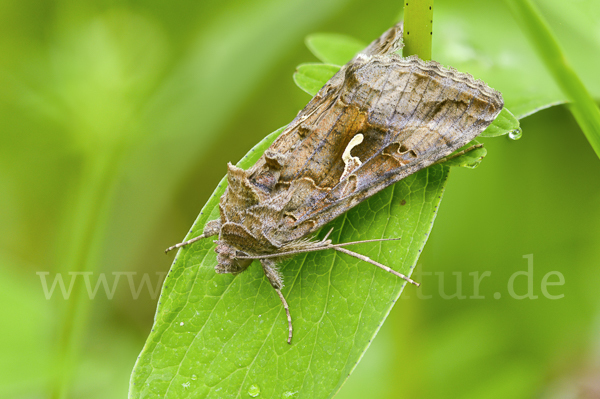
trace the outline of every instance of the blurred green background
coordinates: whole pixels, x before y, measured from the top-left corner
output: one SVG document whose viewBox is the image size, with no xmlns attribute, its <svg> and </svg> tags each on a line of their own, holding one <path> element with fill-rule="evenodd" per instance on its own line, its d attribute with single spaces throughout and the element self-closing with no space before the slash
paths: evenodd
<svg viewBox="0 0 600 399">
<path fill-rule="evenodd" d="M 130 372 L 151 327 L 157 299 L 144 287 L 139 296 L 131 293 L 129 278 L 137 288 L 147 272 L 153 289 L 172 263 L 161 251 L 183 237 L 230 162 L 234 162 L 265 135 L 292 120 L 310 98 L 291 81 L 296 64 L 315 60 L 303 44 L 303 37 L 317 31 L 341 32 L 369 42 L 401 17 L 401 1 L 320 0 L 155 1 L 66 1 L 2 0 L 0 8 L 0 398 L 48 398 L 67 385 L 66 398 L 125 398 Z M 426 298 L 421 300 L 409 286 L 338 398 L 600 398 L 600 301 L 596 295 L 600 277 L 600 163 L 566 107 L 557 105 L 522 119 L 523 139 L 487 139 L 488 156 L 477 170 L 454 169 L 431 236 L 417 268 Z M 518 115 L 564 99 L 501 2 L 436 1 L 432 57 L 483 78 L 503 93 L 509 108 Z M 593 1 L 540 1 L 536 3 L 554 31 L 573 66 L 596 99 L 600 97 L 597 58 L 600 53 L 600 7 Z M 529 253 L 533 255 L 533 290 L 540 298 L 518 300 L 508 295 L 507 284 L 514 272 L 527 270 Z M 116 273 L 122 273 L 112 297 L 101 288 L 93 300 L 85 292 L 84 273 L 94 286 L 103 272 L 111 289 Z M 42 278 L 50 285 L 61 272 L 67 289 L 76 271 L 71 300 L 64 300 L 57 286 L 50 300 L 44 294 Z M 552 270 L 564 274 L 565 285 L 549 287 L 550 294 L 565 296 L 552 301 L 541 294 L 542 277 Z M 479 299 L 473 299 L 473 272 L 491 272 L 480 284 Z M 454 273 L 460 273 L 465 299 L 445 299 L 439 289 L 451 296 L 458 289 Z M 518 277 L 514 286 L 519 295 L 527 291 L 526 277 Z"/>
</svg>

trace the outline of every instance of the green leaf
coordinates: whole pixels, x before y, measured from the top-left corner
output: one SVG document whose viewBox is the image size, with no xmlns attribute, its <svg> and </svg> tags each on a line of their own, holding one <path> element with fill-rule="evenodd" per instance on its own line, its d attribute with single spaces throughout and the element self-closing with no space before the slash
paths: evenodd
<svg viewBox="0 0 600 399">
<path fill-rule="evenodd" d="M 331 33 L 316 33 L 308 36 L 305 41 L 308 48 L 316 57 L 324 63 L 342 66 L 351 60 L 356 54 L 364 49 L 368 45 L 361 41 L 352 37 L 344 35 Z"/>
<path fill-rule="evenodd" d="M 298 255 L 280 265 L 287 286 L 282 290 L 290 306 L 294 328 L 292 345 L 287 344 L 287 320 L 279 299 L 256 261 L 247 271 L 236 276 L 215 274 L 216 257 L 212 240 L 207 238 L 180 250 L 165 281 L 152 331 L 132 373 L 129 397 L 193 398 L 245 398 L 258 392 L 265 398 L 295 397 L 322 398 L 334 395 L 355 367 L 404 288 L 404 281 L 369 264 L 331 250 Z M 401 236 L 401 241 L 359 244 L 350 248 L 405 274 L 410 274 L 429 235 L 443 192 L 449 168 L 437 164 L 412 175 L 363 202 L 322 229 L 318 237 L 333 226 L 333 242 Z M 188 236 L 193 237 L 201 233 L 206 222 L 218 217 L 218 201 L 225 188 L 224 179 L 203 209 Z M 238 165 L 244 167 L 251 166 L 283 129 L 279 129 L 260 142 Z"/>
<path fill-rule="evenodd" d="M 463 167 L 473 169 L 479 166 L 482 160 L 487 154 L 487 150 L 482 146 L 481 147 L 469 150 L 463 154 L 444 162 L 444 166 L 459 167 Z M 482 144 L 477 141 L 478 140 L 473 140 L 453 153 L 453 154 L 457 154 L 463 151 L 465 151 L 471 147 Z"/>
<path fill-rule="evenodd" d="M 293 76 L 295 84 L 313 97 L 318 92 L 332 76 L 339 71 L 340 67 L 336 65 L 316 63 L 300 64 Z"/>
<path fill-rule="evenodd" d="M 480 137 L 496 137 L 500 136 L 505 135 L 513 131 L 520 129 L 520 125 L 519 121 L 507 108 L 503 108 L 499 115 L 496 118 L 481 134 Z"/>
</svg>

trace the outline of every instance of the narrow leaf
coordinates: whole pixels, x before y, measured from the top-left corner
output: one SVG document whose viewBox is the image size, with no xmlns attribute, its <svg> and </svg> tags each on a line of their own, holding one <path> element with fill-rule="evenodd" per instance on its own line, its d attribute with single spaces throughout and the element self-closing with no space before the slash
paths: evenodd
<svg viewBox="0 0 600 399">
<path fill-rule="evenodd" d="M 444 162 L 444 166 L 459 167 L 463 167 L 473 169 L 479 166 L 483 158 L 487 155 L 487 151 L 484 147 L 480 147 L 471 150 L 461 155 Z M 476 145 L 481 144 L 476 140 L 474 140 L 457 150 L 454 154 L 459 153 L 468 149 Z"/>
<path fill-rule="evenodd" d="M 315 63 L 300 64 L 293 76 L 294 81 L 296 85 L 309 94 L 313 96 L 320 90 L 332 76 L 339 71 L 340 67 L 335 65 Z"/>
<path fill-rule="evenodd" d="M 520 125 L 519 121 L 507 108 L 503 108 L 499 115 L 496 118 L 484 131 L 479 137 L 496 137 L 508 134 L 512 132 L 520 129 Z"/>
<path fill-rule="evenodd" d="M 519 25 L 526 35 L 565 96 L 573 102 L 568 106 L 587 139 L 599 158 L 600 156 L 600 110 L 585 86 L 569 63 L 555 37 L 542 16 L 530 0 L 504 0 L 511 9 Z"/>
</svg>

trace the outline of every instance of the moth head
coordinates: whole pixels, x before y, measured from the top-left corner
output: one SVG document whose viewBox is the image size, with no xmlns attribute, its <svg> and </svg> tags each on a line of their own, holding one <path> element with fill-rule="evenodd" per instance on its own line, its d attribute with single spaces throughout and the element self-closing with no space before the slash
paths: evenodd
<svg viewBox="0 0 600 399">
<path fill-rule="evenodd" d="M 215 251 L 217 254 L 218 265 L 214 267 L 216 272 L 222 274 L 230 273 L 235 275 L 244 271 L 245 271 L 252 262 L 252 259 L 241 259 L 236 256 L 247 256 L 247 254 L 236 249 L 227 243 L 218 239 Z"/>
</svg>

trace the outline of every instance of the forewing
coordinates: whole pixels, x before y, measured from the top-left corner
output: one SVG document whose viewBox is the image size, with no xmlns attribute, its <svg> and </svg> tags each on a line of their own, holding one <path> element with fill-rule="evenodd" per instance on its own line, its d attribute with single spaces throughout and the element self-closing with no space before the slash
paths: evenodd
<svg viewBox="0 0 600 399">
<path fill-rule="evenodd" d="M 245 213 L 259 213 L 269 220 L 270 228 L 252 232 L 283 244 L 304 237 L 375 193 L 446 156 L 475 138 L 492 122 L 503 106 L 502 96 L 483 82 L 433 61 L 425 62 L 415 57 L 404 58 L 390 53 L 401 46 L 401 30 L 399 24 L 389 30 L 337 73 L 319 92 L 288 126 L 285 131 L 253 167 L 244 174 L 249 178 L 247 187 L 266 199 L 242 214 L 230 215 L 246 220 Z"/>
<path fill-rule="evenodd" d="M 301 169 L 288 171 L 296 176 L 320 176 L 316 185 L 329 189 L 316 201 L 301 209 L 295 215 L 298 224 L 311 220 L 318 228 L 368 197 L 411 174 L 432 164 L 474 139 L 491 123 L 504 106 L 501 95 L 483 82 L 474 80 L 470 75 L 446 68 L 435 62 L 424 62 L 415 57 L 404 58 L 392 56 L 358 57 L 345 71 L 344 81 L 335 102 L 342 107 L 321 119 L 330 121 L 309 159 Z M 343 154 L 352 138 L 359 134 L 363 135 L 362 142 L 350 149 L 353 164 L 349 165 L 348 159 L 343 159 Z"/>
</svg>

